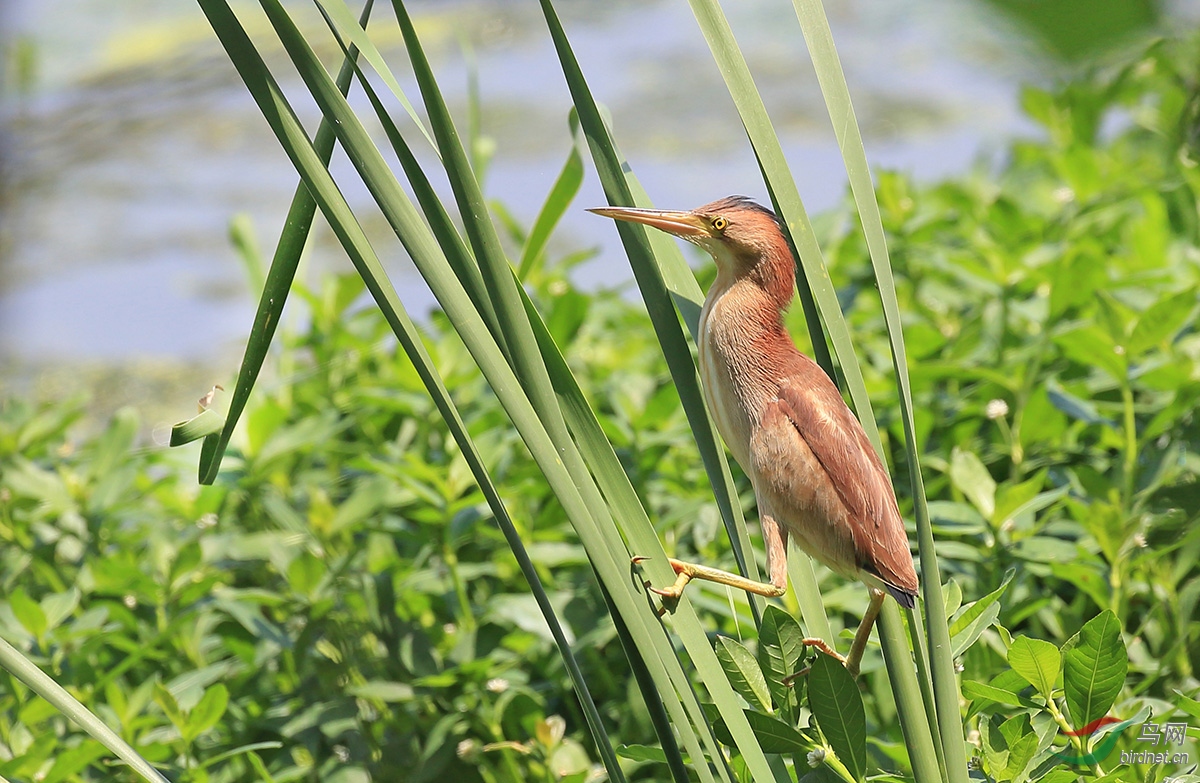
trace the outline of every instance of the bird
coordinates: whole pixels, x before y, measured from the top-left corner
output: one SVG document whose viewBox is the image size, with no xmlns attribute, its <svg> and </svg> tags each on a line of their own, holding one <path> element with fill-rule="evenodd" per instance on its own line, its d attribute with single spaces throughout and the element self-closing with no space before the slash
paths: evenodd
<svg viewBox="0 0 1200 783">
<path fill-rule="evenodd" d="M 836 573 L 865 583 L 872 597 L 848 655 L 844 657 L 819 638 L 805 638 L 805 643 L 837 658 L 856 677 L 874 622 L 889 593 L 902 607 L 913 608 L 919 581 L 888 470 L 832 380 L 815 361 L 797 349 L 782 320 L 795 294 L 795 261 L 777 214 L 744 196 L 729 196 L 689 211 L 609 207 L 588 210 L 600 216 L 654 227 L 696 245 L 713 257 L 717 271 L 700 314 L 697 344 L 703 397 L 720 435 L 753 486 L 768 561 L 769 583 L 757 582 L 725 571 L 670 558 L 677 580 L 669 588 L 649 588 L 666 599 L 677 599 L 691 579 L 706 579 L 772 598 L 785 594 L 787 587 L 786 555 L 788 540 Z"/>
</svg>

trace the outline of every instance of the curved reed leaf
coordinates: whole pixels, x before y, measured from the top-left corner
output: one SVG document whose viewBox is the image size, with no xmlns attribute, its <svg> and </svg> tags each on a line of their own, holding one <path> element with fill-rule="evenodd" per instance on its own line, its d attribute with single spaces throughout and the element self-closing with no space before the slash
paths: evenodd
<svg viewBox="0 0 1200 783">
<path fill-rule="evenodd" d="M 295 191 L 265 282 L 236 383 L 232 392 L 224 427 L 216 440 L 206 439 L 199 467 L 199 484 L 211 484 L 215 481 L 225 450 L 260 372 L 281 317 L 309 233 L 317 204 L 302 181 Z M 328 166 L 336 139 L 332 126 L 323 117 L 313 144 L 321 161 Z M 336 81 L 337 87 L 343 95 L 347 93 L 355 68 L 357 50 L 352 48 L 347 51 Z M 360 19 L 360 26 L 366 28 L 375 0 L 366 0 Z"/>
<path fill-rule="evenodd" d="M 118 735 L 101 720 L 5 640 L 0 639 L 0 665 L 27 685 L 31 690 L 72 720 L 129 766 L 145 780 L 155 783 L 170 783 L 167 779 L 158 772 Z"/>
<path fill-rule="evenodd" d="M 523 247 L 518 265 L 518 278 L 524 281 L 535 265 L 540 261 L 547 242 L 556 226 L 576 196 L 582 184 L 584 172 L 582 160 L 577 149 L 573 144 L 566 161 L 535 220 Z"/>
<path fill-rule="evenodd" d="M 619 223 L 617 227 L 621 235 L 673 375 L 684 401 L 694 432 L 701 439 L 696 417 L 703 417 L 703 431 L 715 449 L 715 434 L 700 397 L 697 374 L 660 272 L 655 262 L 644 231 L 638 226 Z M 584 132 L 610 203 L 627 205 L 634 203 L 613 143 L 552 6 L 548 0 L 542 0 L 542 9 L 551 33 Z M 689 642 L 687 625 L 678 624 L 677 628 L 702 679 L 705 683 L 754 777 L 764 781 L 787 773 L 782 767 L 768 762 L 743 713 L 716 656 L 705 642 L 703 658 L 698 658 Z M 653 543 L 655 549 L 662 550 L 655 537 Z M 686 600 L 679 605 L 687 609 Z"/>
<path fill-rule="evenodd" d="M 346 4 L 341 0 L 315 0 L 325 17 L 338 30 L 341 38 L 349 40 L 380 76 L 433 149 L 434 153 L 440 155 L 439 147 L 417 113 L 382 56 L 365 31 L 366 24 L 356 23 Z"/>
<path fill-rule="evenodd" d="M 878 286 L 890 344 L 905 437 L 907 458 L 918 538 L 926 632 L 932 656 L 931 667 L 941 749 L 950 783 L 966 783 L 967 771 L 959 689 L 953 666 L 952 651 L 941 589 L 941 580 L 926 500 L 912 408 L 912 400 L 900 312 L 881 217 L 863 144 L 844 75 L 821 0 L 793 0 L 849 177 L 852 193 L 859 213 Z"/>
<path fill-rule="evenodd" d="M 705 406 L 699 384 L 699 376 L 660 266 L 671 267 L 674 280 L 692 277 L 692 284 L 684 288 L 684 297 L 695 304 L 694 314 L 697 318 L 703 297 L 673 240 L 659 232 L 647 232 L 642 226 L 618 221 L 616 226 L 630 261 L 633 272 L 698 446 L 724 523 L 732 544 L 739 571 L 750 578 L 758 580 L 757 564 L 746 555 L 750 550 L 723 450 Z M 635 203 L 624 164 L 550 2 L 543 0 L 542 6 L 585 138 L 609 203 L 628 206 Z M 660 257 L 658 249 L 665 251 Z"/>
<path fill-rule="evenodd" d="M 508 351 L 492 302 L 487 293 L 483 278 L 478 266 L 412 151 L 361 68 L 355 67 L 359 82 L 368 98 L 400 163 L 434 235 L 460 282 L 506 356 Z M 332 21 L 327 17 L 328 24 L 345 52 L 346 45 L 337 34 Z"/>
<path fill-rule="evenodd" d="M 849 395 L 865 431 L 882 458 L 885 454 L 847 326 L 813 232 L 778 139 L 744 58 L 738 47 L 718 2 L 714 0 L 691 0 L 692 9 L 734 101 L 776 205 L 795 243 L 804 276 L 809 284 L 844 377 Z M 921 689 L 907 653 L 901 658 L 896 647 L 892 656 L 886 657 L 891 683 L 897 697 L 897 707 L 902 723 L 923 724 L 924 730 L 914 725 L 906 729 L 905 736 L 918 741 L 928 738 L 928 744 L 908 745 L 920 783 L 940 779 L 937 769 L 917 768 L 938 755 L 930 728 L 936 726 L 936 715 L 928 715 L 922 698 L 901 698 L 901 693 L 915 695 Z M 889 636 L 893 645 L 902 633 L 898 612 L 886 611 L 879 616 L 880 637 Z"/>
<path fill-rule="evenodd" d="M 695 697 L 637 575 L 631 572 L 628 553 L 618 535 L 613 535 L 614 523 L 603 500 L 572 442 L 555 443 L 475 310 L 434 240 L 359 123 L 279 3 L 265 0 L 263 6 L 324 114 L 336 120 L 339 138 L 363 180 L 430 285 L 555 492 L 607 588 L 613 596 L 657 682 L 666 686 L 664 698 L 678 729 L 687 736 L 688 719 L 677 694 Z M 292 111 L 244 33 L 239 27 L 221 40 L 279 139 L 317 198 L 319 205 L 394 329 L 399 303 L 374 253 L 329 174 L 317 160 Z M 686 640 L 691 656 L 713 655 L 701 631 Z M 207 12 L 226 16 L 226 25 L 237 23 L 222 0 L 201 0 Z M 729 778 L 722 764 L 722 778 Z"/>
<path fill-rule="evenodd" d="M 551 389 L 551 384 L 522 304 L 520 295 L 481 190 L 417 35 L 402 2 L 393 0 L 393 6 L 436 139 L 443 155 L 442 160 L 476 261 L 480 268 L 489 297 L 495 305 L 498 322 L 509 350 L 509 362 L 553 439 L 559 443 L 567 437 L 564 423 Z"/>
<path fill-rule="evenodd" d="M 714 0 L 690 0 L 691 7 L 712 54 L 720 70 L 743 123 L 777 210 L 798 253 L 801 275 L 811 288 L 815 302 L 844 378 L 851 402 L 876 450 L 882 455 L 883 451 L 872 409 L 847 326 L 805 208 L 778 139 L 741 51 L 738 47 L 718 2 Z M 813 345 L 820 342 L 814 333 Z"/>
</svg>

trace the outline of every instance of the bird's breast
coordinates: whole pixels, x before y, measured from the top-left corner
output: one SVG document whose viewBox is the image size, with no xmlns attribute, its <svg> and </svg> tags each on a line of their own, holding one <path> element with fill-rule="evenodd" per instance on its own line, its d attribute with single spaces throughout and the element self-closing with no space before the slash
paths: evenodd
<svg viewBox="0 0 1200 783">
<path fill-rule="evenodd" d="M 749 368 L 744 366 L 749 355 L 750 346 L 740 345 L 739 332 L 730 318 L 729 301 L 718 291 L 716 296 L 710 293 L 701 312 L 699 327 L 698 355 L 704 398 L 718 431 L 738 463 L 746 470 L 750 469 L 749 446 L 754 424 L 754 395 L 746 389 Z"/>
</svg>

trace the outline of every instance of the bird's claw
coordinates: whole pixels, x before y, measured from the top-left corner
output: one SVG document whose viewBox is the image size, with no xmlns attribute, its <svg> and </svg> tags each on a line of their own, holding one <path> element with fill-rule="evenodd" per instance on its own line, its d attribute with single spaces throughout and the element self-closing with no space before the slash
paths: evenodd
<svg viewBox="0 0 1200 783">
<path fill-rule="evenodd" d="M 784 687 L 790 688 L 796 680 L 808 674 L 811 670 L 811 666 L 806 666 L 800 670 L 783 678 L 781 682 Z"/>
<path fill-rule="evenodd" d="M 814 637 L 805 637 L 802 641 L 803 645 L 817 649 L 841 662 L 843 665 L 847 665 L 847 658 L 835 650 L 822 639 Z M 812 666 L 807 666 L 794 673 L 783 678 L 780 682 L 786 687 L 791 687 L 796 680 L 808 674 L 811 670 Z"/>
<path fill-rule="evenodd" d="M 682 596 L 682 591 L 674 586 L 667 588 L 659 588 L 653 587 L 648 580 L 645 585 L 648 590 L 668 600 L 677 600 Z"/>
<path fill-rule="evenodd" d="M 682 586 L 677 582 L 667 588 L 658 588 L 653 586 L 650 580 L 643 580 L 643 585 L 648 591 L 657 595 L 664 599 L 664 604 L 658 608 L 658 616 L 662 616 L 668 611 L 668 607 L 678 601 L 682 594 Z M 643 562 L 652 559 L 648 556 L 636 555 L 631 558 L 631 564 L 635 566 Z M 671 560 L 672 565 L 678 573 L 677 561 Z"/>
</svg>

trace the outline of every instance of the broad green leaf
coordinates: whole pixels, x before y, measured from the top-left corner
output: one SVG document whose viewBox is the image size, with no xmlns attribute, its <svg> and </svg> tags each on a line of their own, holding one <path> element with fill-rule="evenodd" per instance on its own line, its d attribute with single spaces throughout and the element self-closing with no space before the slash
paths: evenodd
<svg viewBox="0 0 1200 783">
<path fill-rule="evenodd" d="M 1061 665 L 1061 656 L 1058 648 L 1048 642 L 1023 636 L 1019 636 L 1013 640 L 1008 652 L 1008 661 L 1013 670 L 1019 674 L 1047 699 L 1051 698 Z"/>
<path fill-rule="evenodd" d="M 159 682 L 155 682 L 154 700 L 162 709 L 164 713 L 174 726 L 182 732 L 186 724 L 186 719 L 175 698 L 168 689 Z"/>
<path fill-rule="evenodd" d="M 985 607 L 982 612 L 974 616 L 972 621 L 957 634 L 951 636 L 952 653 L 955 658 L 962 656 L 978 639 L 984 630 L 994 623 L 1000 613 L 1000 606 L 997 602 Z"/>
<path fill-rule="evenodd" d="M 350 693 L 361 698 L 374 699 L 390 703 L 410 701 L 414 696 L 414 690 L 412 686 L 406 683 L 374 680 L 348 688 Z"/>
<path fill-rule="evenodd" d="M 1035 498 L 1045 481 L 1044 473 L 1040 473 L 1024 481 L 1015 483 L 1006 481 L 996 487 L 995 498 L 994 523 L 999 526 L 1021 512 L 1025 506 Z"/>
<path fill-rule="evenodd" d="M 661 748 L 651 746 L 634 744 L 635 745 L 621 745 L 616 750 L 617 755 L 633 761 L 667 763 L 666 755 Z"/>
<path fill-rule="evenodd" d="M 733 688 L 752 706 L 766 712 L 772 712 L 771 695 L 762 671 L 754 657 L 742 644 L 728 637 L 719 636 L 714 645 L 717 657 L 725 671 Z"/>
<path fill-rule="evenodd" d="M 288 565 L 287 572 L 288 581 L 293 591 L 302 596 L 311 598 L 313 590 L 318 586 L 326 571 L 325 563 L 305 549 L 300 552 Z"/>
<path fill-rule="evenodd" d="M 1125 379 L 1127 372 L 1127 363 L 1125 355 L 1119 352 L 1119 348 L 1108 334 L 1097 326 L 1085 326 L 1055 336 L 1054 341 L 1068 358 L 1082 367 L 1102 370 L 1115 380 Z"/>
<path fill-rule="evenodd" d="M 824 737 L 857 782 L 863 780 L 866 770 L 866 721 L 862 698 L 855 680 L 841 662 L 823 653 L 817 653 L 808 676 L 809 706 Z"/>
<path fill-rule="evenodd" d="M 105 754 L 105 747 L 97 741 L 86 741 L 78 745 L 59 750 L 55 755 L 54 762 L 48 772 L 43 776 L 39 775 L 36 779 L 41 783 L 61 783 L 79 774 Z"/>
<path fill-rule="evenodd" d="M 769 604 L 765 610 L 759 632 L 757 657 L 767 684 L 776 704 L 785 716 L 794 718 L 796 701 L 795 690 L 784 685 L 782 680 L 798 672 L 805 654 L 804 635 L 796 619 L 775 605 Z"/>
<path fill-rule="evenodd" d="M 956 581 L 952 578 L 945 583 L 942 588 L 943 598 L 948 620 L 961 607 L 962 599 L 962 592 L 960 587 Z"/>
<path fill-rule="evenodd" d="M 745 715 L 764 753 L 806 753 L 815 747 L 814 743 L 791 725 L 775 716 L 747 709 Z"/>
<path fill-rule="evenodd" d="M 1115 428 L 1116 424 L 1113 420 L 1102 415 L 1091 401 L 1082 399 L 1068 392 L 1052 377 L 1047 381 L 1046 388 L 1047 396 L 1052 405 L 1061 412 L 1072 418 L 1094 424 L 1098 423 Z"/>
<path fill-rule="evenodd" d="M 1092 560 L 1068 562 L 1048 562 L 1051 573 L 1057 578 L 1070 583 L 1087 595 L 1099 607 L 1109 606 L 1111 599 L 1111 587 L 1102 563 L 1098 563 Z"/>
<path fill-rule="evenodd" d="M 1129 340 L 1128 349 L 1131 355 L 1136 357 L 1151 348 L 1162 344 L 1172 338 L 1189 322 L 1197 304 L 1197 289 L 1193 287 L 1159 301 L 1149 307 L 1140 315 Z"/>
<path fill-rule="evenodd" d="M 40 641 L 48 628 L 47 617 L 41 606 L 35 601 L 21 588 L 17 588 L 9 597 L 9 603 L 14 615 L 21 624 L 31 635 Z"/>
<path fill-rule="evenodd" d="M 827 765 L 822 765 L 806 773 L 800 778 L 798 783 L 842 783 L 843 778 L 833 771 Z"/>
<path fill-rule="evenodd" d="M 1009 569 L 1006 573 L 1001 585 L 986 596 L 964 607 L 958 616 L 954 618 L 949 627 L 953 656 L 958 658 L 977 641 L 982 632 L 995 622 L 1000 610 L 999 600 L 1015 574 L 1015 569 Z"/>
<path fill-rule="evenodd" d="M 1073 770 L 1058 767 L 1052 770 L 1038 780 L 1038 783 L 1076 783 L 1079 779 L 1079 774 Z"/>
<path fill-rule="evenodd" d="M 766 753 L 806 753 L 816 747 L 815 743 L 790 724 L 775 716 L 745 708 L 744 714 L 762 751 Z M 736 744 L 723 719 L 717 712 L 713 705 L 706 704 L 705 709 L 713 723 L 718 737 L 723 742 L 732 746 Z"/>
<path fill-rule="evenodd" d="M 1111 610 L 1105 610 L 1083 626 L 1079 632 L 1077 641 L 1066 650 L 1063 663 L 1064 689 L 1073 725 L 1077 727 L 1085 726 L 1106 714 L 1124 685 L 1129 658 L 1121 634 L 1120 622 Z"/>
<path fill-rule="evenodd" d="M 186 741 L 192 741 L 211 729 L 218 723 L 223 716 L 228 706 L 229 700 L 229 694 L 226 686 L 220 683 L 216 683 L 205 690 L 204 695 L 188 714 L 185 728 L 181 732 Z"/>
<path fill-rule="evenodd" d="M 1016 707 L 1041 708 L 1038 704 L 1027 698 L 995 686 L 974 681 L 963 681 L 962 686 L 962 692 L 966 698 L 977 701 L 985 700 Z"/>
<path fill-rule="evenodd" d="M 1011 568 L 1007 570 L 1000 586 L 987 595 L 977 601 L 968 604 L 949 626 L 949 631 L 952 637 L 962 632 L 989 606 L 998 602 L 1015 575 L 1015 569 Z"/>
<path fill-rule="evenodd" d="M 996 484 L 987 468 L 974 453 L 955 446 L 952 453 L 949 474 L 952 483 L 975 507 L 986 519 L 992 519 L 996 509 Z"/>
<path fill-rule="evenodd" d="M 1009 751 L 1008 740 L 1000 729 L 1004 719 L 999 715 L 983 716 L 979 722 L 980 741 L 987 772 L 994 778 L 999 777 L 1008 769 Z"/>
<path fill-rule="evenodd" d="M 1014 780 L 1023 778 L 1023 773 L 1036 753 L 1039 743 L 1039 737 L 1032 730 L 1010 743 L 1007 764 L 1007 777 Z"/>
<path fill-rule="evenodd" d="M 42 599 L 40 605 L 45 615 L 48 628 L 52 630 L 60 625 L 65 619 L 73 614 L 80 605 L 82 594 L 78 587 L 73 586 L 64 592 L 49 595 Z"/>
<path fill-rule="evenodd" d="M 1175 703 L 1178 709 L 1195 719 L 1200 719 L 1200 701 L 1189 697 L 1175 689 Z"/>
</svg>

